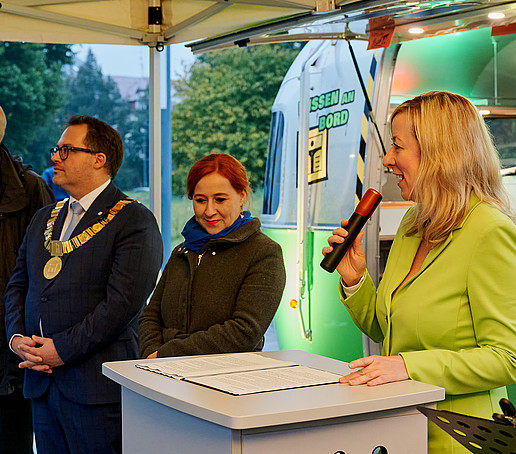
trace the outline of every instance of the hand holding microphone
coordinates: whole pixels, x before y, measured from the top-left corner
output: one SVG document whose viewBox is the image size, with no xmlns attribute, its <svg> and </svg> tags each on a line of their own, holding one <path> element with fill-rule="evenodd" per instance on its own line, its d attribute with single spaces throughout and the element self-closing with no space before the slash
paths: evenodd
<svg viewBox="0 0 516 454">
<path fill-rule="evenodd" d="M 348 234 L 342 243 L 331 243 L 333 250 L 327 253 L 321 263 L 322 268 L 329 272 L 333 272 L 355 240 L 357 236 L 382 199 L 382 195 L 374 189 L 370 188 L 365 193 L 348 222 L 344 227 Z"/>
</svg>

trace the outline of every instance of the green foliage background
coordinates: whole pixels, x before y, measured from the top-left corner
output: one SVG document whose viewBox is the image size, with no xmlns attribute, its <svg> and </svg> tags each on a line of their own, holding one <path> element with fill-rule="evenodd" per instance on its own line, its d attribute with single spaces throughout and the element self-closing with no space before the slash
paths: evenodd
<svg viewBox="0 0 516 454">
<path fill-rule="evenodd" d="M 52 122 L 64 101 L 62 70 L 63 65 L 72 63 L 73 55 L 69 46 L 25 43 L 0 42 L 0 103 L 6 115 L 8 124 L 4 141 L 12 154 L 19 155 L 41 172 L 49 163 L 48 145 L 42 146 L 46 132 L 42 127 Z"/>
<path fill-rule="evenodd" d="M 228 153 L 241 161 L 248 171 L 253 189 L 262 186 L 264 175 L 272 104 L 282 81 L 287 71 L 300 49 L 298 44 L 256 46 L 242 49 L 233 49 L 204 54 L 192 66 L 183 78 L 173 82 L 173 87 L 180 102 L 174 106 L 172 114 L 172 155 L 174 168 L 172 178 L 173 194 L 184 194 L 187 174 L 194 161 L 210 153 Z"/>
<path fill-rule="evenodd" d="M 20 43 L 2 42 L 0 46 L 0 103 L 6 114 L 8 123 L 4 142 L 13 155 L 19 155 L 39 173 L 52 164 L 48 152 L 49 148 L 56 145 L 68 118 L 75 114 L 92 115 L 115 127 L 120 133 L 124 141 L 124 162 L 115 181 L 123 190 L 148 184 L 143 168 L 143 162 L 148 159 L 148 115 L 147 96 L 143 97 L 139 108 L 131 112 L 128 103 L 122 98 L 117 85 L 112 78 L 104 75 L 91 51 L 87 55 L 86 60 L 73 70 L 71 65 L 75 63 L 75 57 L 69 45 Z"/>
<path fill-rule="evenodd" d="M 91 51 L 84 62 L 77 63 L 70 46 L 40 44 L 0 42 L 0 103 L 7 115 L 8 124 L 4 142 L 12 154 L 20 156 L 39 173 L 51 165 L 48 149 L 56 144 L 69 117 L 75 114 L 92 115 L 115 127 L 124 139 L 124 162 L 114 182 L 123 190 L 149 185 L 146 173 L 148 157 L 148 94 L 144 96 L 135 108 L 130 109 L 112 78 L 104 75 Z M 181 197 L 185 191 L 187 174 L 194 161 L 210 153 L 228 153 L 240 160 L 247 168 L 253 189 L 258 191 L 263 185 L 270 121 L 270 109 L 284 76 L 300 49 L 299 44 L 280 44 L 227 50 L 201 55 L 180 79 L 172 82 L 175 102 L 172 113 L 172 133 L 173 193 Z"/>
<path fill-rule="evenodd" d="M 57 116 L 58 124 L 63 125 L 73 114 L 90 115 L 100 119 L 116 129 L 124 140 L 124 160 L 115 180 L 117 185 L 124 190 L 144 185 L 144 178 L 142 168 L 143 159 L 148 159 L 148 108 L 146 98 L 139 110 L 131 112 L 128 102 L 122 98 L 116 82 L 110 77 L 103 74 L 92 52 L 89 51 L 85 61 L 81 64 L 76 72 L 65 77 L 64 91 L 66 95 L 64 104 Z"/>
</svg>

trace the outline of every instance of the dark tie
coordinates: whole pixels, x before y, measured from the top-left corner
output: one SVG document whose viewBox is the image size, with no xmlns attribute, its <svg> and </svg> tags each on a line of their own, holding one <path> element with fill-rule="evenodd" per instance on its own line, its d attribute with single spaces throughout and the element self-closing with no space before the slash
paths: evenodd
<svg viewBox="0 0 516 454">
<path fill-rule="evenodd" d="M 71 209 L 73 214 L 69 225 L 68 226 L 66 231 L 63 236 L 62 241 L 67 241 L 70 237 L 75 228 L 79 222 L 81 215 L 84 211 L 81 205 L 76 201 L 74 201 L 71 205 Z"/>
</svg>

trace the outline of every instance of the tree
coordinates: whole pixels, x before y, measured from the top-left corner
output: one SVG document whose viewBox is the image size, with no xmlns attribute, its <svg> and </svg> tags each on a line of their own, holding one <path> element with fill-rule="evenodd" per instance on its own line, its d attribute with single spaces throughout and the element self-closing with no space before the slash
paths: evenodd
<svg viewBox="0 0 516 454">
<path fill-rule="evenodd" d="M 172 117 L 173 192 L 184 195 L 188 170 L 194 161 L 210 153 L 227 153 L 239 159 L 246 167 L 253 187 L 263 186 L 263 182 L 267 149 L 271 107 L 284 75 L 299 51 L 299 46 L 282 44 L 257 46 L 241 49 L 225 50 L 203 55 L 195 62 L 183 78 L 173 82 L 173 87 L 180 102 L 174 105 Z"/>
<path fill-rule="evenodd" d="M 100 119 L 113 127 L 123 131 L 126 125 L 129 113 L 129 108 L 125 100 L 124 101 L 116 84 L 111 77 L 103 75 L 101 68 L 98 65 L 95 57 L 90 49 L 85 60 L 78 68 L 77 72 L 66 77 L 65 90 L 66 100 L 64 106 L 58 115 L 60 121 L 63 125 L 71 116 L 76 114 L 93 116 Z"/>
<path fill-rule="evenodd" d="M 41 172 L 49 163 L 48 147 L 32 146 L 38 142 L 46 132 L 43 128 L 52 120 L 64 101 L 61 90 L 62 86 L 61 73 L 63 66 L 72 62 L 73 56 L 69 45 L 37 44 L 32 43 L 2 42 L 0 46 L 0 103 L 6 114 L 8 125 L 4 142 L 13 154 L 21 156 L 25 162 L 32 164 L 37 171 Z"/>
<path fill-rule="evenodd" d="M 123 188 L 127 189 L 139 187 L 149 187 L 148 175 L 149 167 L 149 124 L 148 101 L 148 88 L 138 101 L 127 125 L 127 132 L 124 139 L 124 162 L 117 180 Z"/>
<path fill-rule="evenodd" d="M 74 56 L 69 45 L 13 43 L 0 43 L 0 104 L 6 113 L 8 125 L 4 141 L 13 154 L 19 155 L 39 173 L 51 165 L 49 149 L 56 145 L 67 121 L 73 114 L 79 114 L 95 116 L 116 128 L 120 133 L 125 143 L 124 162 L 117 176 L 117 184 L 125 189 L 143 185 L 142 159 L 148 159 L 148 118 L 147 107 L 137 106 L 136 111 L 131 112 L 128 104 L 122 97 L 116 83 L 109 77 L 104 76 L 92 52 L 88 53 L 86 60 L 74 72 L 70 66 L 74 61 Z"/>
<path fill-rule="evenodd" d="M 148 154 L 148 116 L 146 108 L 139 108 L 132 114 L 127 101 L 123 99 L 116 83 L 112 78 L 103 74 L 94 55 L 90 50 L 85 61 L 78 68 L 77 72 L 69 75 L 66 80 L 65 89 L 66 103 L 57 116 L 58 123 L 63 124 L 73 115 L 77 114 L 93 116 L 105 122 L 116 129 L 120 134 L 124 142 L 124 158 L 123 163 L 116 177 L 116 184 L 124 190 L 143 185 L 142 178 L 142 161 Z"/>
</svg>

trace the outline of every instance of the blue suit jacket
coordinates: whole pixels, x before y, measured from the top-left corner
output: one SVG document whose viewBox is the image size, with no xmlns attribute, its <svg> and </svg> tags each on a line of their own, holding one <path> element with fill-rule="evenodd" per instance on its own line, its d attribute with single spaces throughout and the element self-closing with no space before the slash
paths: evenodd
<svg viewBox="0 0 516 454">
<path fill-rule="evenodd" d="M 44 246 L 44 231 L 54 205 L 47 206 L 37 212 L 29 226 L 18 256 L 17 263 L 5 293 L 7 339 L 17 333 L 29 336 L 40 333 L 40 319 L 44 337 L 51 337 L 64 365 L 53 369 L 52 375 L 26 369 L 24 392 L 25 398 L 37 398 L 43 395 L 53 377 L 61 392 L 72 401 L 83 404 L 99 404 L 117 402 L 120 398 L 119 386 L 102 375 L 102 363 L 107 361 L 133 359 L 138 356 L 137 335 L 137 320 L 146 300 L 155 286 L 157 275 L 162 262 L 162 241 L 154 215 L 141 204 L 133 202 L 122 209 L 107 226 L 81 247 L 62 257 L 64 267 L 55 278 L 48 280 L 43 275 L 43 268 L 51 256 Z M 76 235 L 102 218 L 117 201 L 127 197 L 111 183 L 95 200 L 72 234 Z M 59 238 L 67 211 L 66 203 L 58 217 L 54 226 L 53 239 Z"/>
</svg>

